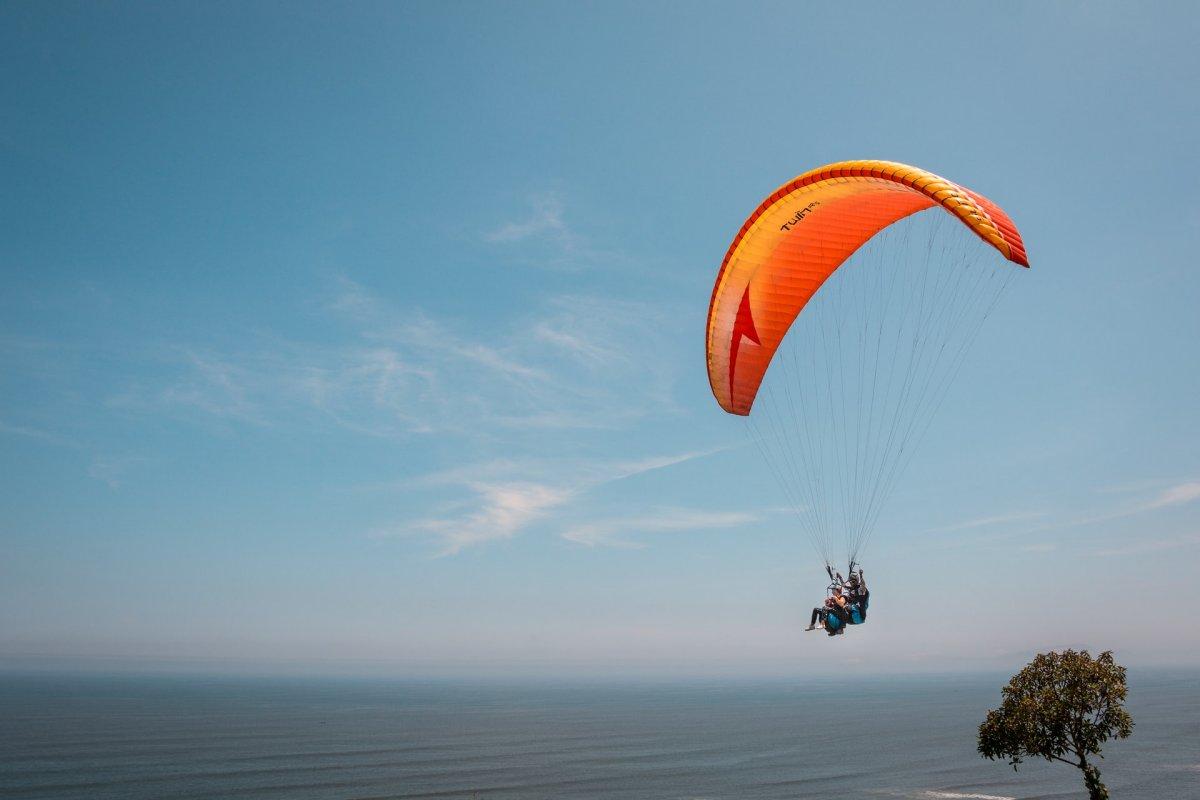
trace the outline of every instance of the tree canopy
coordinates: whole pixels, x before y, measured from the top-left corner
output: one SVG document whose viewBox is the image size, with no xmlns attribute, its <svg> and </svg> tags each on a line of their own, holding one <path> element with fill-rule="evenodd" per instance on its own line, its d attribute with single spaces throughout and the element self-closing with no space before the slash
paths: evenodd
<svg viewBox="0 0 1200 800">
<path fill-rule="evenodd" d="M 1100 780 L 1098 769 L 1087 761 L 1090 755 L 1101 756 L 1101 746 L 1110 739 L 1124 739 L 1132 733 L 1133 721 L 1123 705 L 1127 693 L 1125 668 L 1117 664 L 1109 650 L 1092 659 L 1088 651 L 1069 650 L 1039 654 L 1003 687 L 1003 702 L 999 708 L 990 711 L 979 730 L 978 751 L 988 759 L 1005 759 L 1015 770 L 1024 758 L 1037 757 L 1069 764 L 1083 770 L 1091 800 L 1102 800 L 1109 795 Z"/>
</svg>

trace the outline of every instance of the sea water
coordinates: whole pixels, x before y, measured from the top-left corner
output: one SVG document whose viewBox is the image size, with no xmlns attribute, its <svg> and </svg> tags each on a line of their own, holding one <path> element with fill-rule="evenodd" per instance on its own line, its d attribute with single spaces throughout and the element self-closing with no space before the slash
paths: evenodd
<svg viewBox="0 0 1200 800">
<path fill-rule="evenodd" d="M 914 800 L 1005 800 L 1009 798 L 1083 798 L 1081 773 L 1065 765 L 1028 762 L 1018 771 L 977 756 L 975 734 L 988 709 L 997 705 L 1005 676 L 832 680 L 629 682 L 500 682 L 162 677 L 44 677 L 0 676 L 0 797 L 61 799 L 260 798 L 430 798 L 494 800 L 579 798 L 773 798 L 910 798 Z M 1196 672 L 1132 672 L 1128 706 L 1137 724 L 1131 739 L 1110 743 L 1099 766 L 1115 800 L 1187 800 L 1200 797 L 1200 673 Z"/>
</svg>

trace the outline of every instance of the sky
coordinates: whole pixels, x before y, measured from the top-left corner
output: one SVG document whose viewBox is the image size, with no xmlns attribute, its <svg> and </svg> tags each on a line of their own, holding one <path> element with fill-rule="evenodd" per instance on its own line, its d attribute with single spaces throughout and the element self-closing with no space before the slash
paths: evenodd
<svg viewBox="0 0 1200 800">
<path fill-rule="evenodd" d="M 1129 665 L 1200 665 L 1200 313 L 1200 189 L 1193 150 L 1199 138 L 1200 10 L 1188 3 L 835 4 L 657 3 L 5 3 L 0 15 L 0 517 L 0 668 L 370 671 L 391 675 L 760 675 L 1010 669 L 1049 647 L 1111 649 Z M 706 383 L 703 330 L 715 270 L 744 217 L 779 184 L 825 162 L 874 157 L 919 165 L 978 190 L 1006 207 L 1022 231 L 1033 267 L 1013 278 L 883 514 L 864 561 L 873 593 L 871 622 L 834 641 L 800 631 L 825 587 L 821 567 L 738 419 L 720 412 Z"/>
</svg>

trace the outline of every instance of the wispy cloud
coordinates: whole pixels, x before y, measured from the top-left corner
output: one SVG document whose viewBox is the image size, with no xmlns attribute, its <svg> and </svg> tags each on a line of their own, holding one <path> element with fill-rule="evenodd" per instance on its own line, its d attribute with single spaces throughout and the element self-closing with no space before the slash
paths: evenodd
<svg viewBox="0 0 1200 800">
<path fill-rule="evenodd" d="M 646 546 L 634 538 L 640 535 L 713 529 L 729 528 L 754 522 L 759 519 L 758 515 L 743 512 L 698 510 L 673 508 L 669 509 L 659 509 L 643 515 L 607 519 L 571 526 L 560 535 L 567 540 L 589 546 L 603 545 L 608 546 L 638 548 Z"/>
<path fill-rule="evenodd" d="M 482 238 L 527 264 L 548 269 L 574 271 L 600 263 L 610 264 L 627 260 L 619 252 L 598 250 L 568 223 L 565 199 L 557 192 L 533 194 L 529 199 L 529 208 L 527 212 L 484 233 Z"/>
<path fill-rule="evenodd" d="M 547 193 L 533 196 L 530 200 L 531 208 L 529 216 L 519 221 L 508 222 L 485 234 L 486 240 L 494 242 L 519 242 L 535 237 L 547 237 L 555 240 L 561 245 L 568 248 L 573 246 L 575 237 L 563 219 L 564 205 L 562 198 L 557 193 Z"/>
<path fill-rule="evenodd" d="M 517 476 L 527 480 L 548 481 L 579 488 L 590 488 L 622 480 L 720 453 L 728 449 L 721 447 L 633 459 L 593 458 L 554 458 L 544 457 L 502 458 L 462 465 L 429 473 L 419 478 L 406 480 L 405 485 L 430 486 L 467 486 L 477 482 L 494 482 Z M 396 488 L 394 484 L 388 484 L 386 488 Z"/>
<path fill-rule="evenodd" d="M 540 312 L 505 331 L 478 341 L 426 316 L 400 314 L 348 280 L 336 305 L 373 340 L 410 354 L 424 354 L 429 369 L 432 406 L 440 411 L 426 420 L 432 430 L 454 424 L 474 427 L 497 441 L 523 441 L 530 430 L 552 431 L 626 428 L 648 414 L 673 413 L 671 364 L 647 356 L 647 344 L 660 335 L 661 310 L 644 303 L 581 295 L 562 295 L 545 300 Z M 511 538 L 554 515 L 562 515 L 584 495 L 600 486 L 716 453 L 709 449 L 640 458 L 513 456 L 451 467 L 407 483 L 457 495 L 455 503 L 439 512 L 373 532 L 377 535 L 433 535 L 446 555 L 489 541 Z"/>
<path fill-rule="evenodd" d="M 510 538 L 557 507 L 567 502 L 575 494 L 572 490 L 543 484 L 515 482 L 511 483 L 473 483 L 468 487 L 476 496 L 473 510 L 455 517 L 422 519 L 398 529 L 374 532 L 375 536 L 422 532 L 434 534 L 442 544 L 441 555 L 452 555 L 467 547 L 491 541 Z"/>
<path fill-rule="evenodd" d="M 1144 504 L 1141 510 L 1151 510 L 1189 503 L 1200 498 L 1200 481 L 1190 481 L 1169 488 L 1159 493 L 1155 498 Z"/>
<path fill-rule="evenodd" d="M 1038 511 L 1036 512 L 1020 512 L 978 517 L 947 525 L 929 529 L 930 532 L 949 532 L 990 527 L 1028 521 L 1045 517 L 1045 512 Z"/>
<path fill-rule="evenodd" d="M 326 421 L 368 435 L 392 437 L 441 432 L 493 437 L 501 430 L 613 429 L 650 414 L 672 412 L 673 366 L 646 354 L 644 346 L 661 326 L 660 312 L 649 304 L 585 296 L 560 296 L 546 300 L 538 311 L 495 330 L 472 332 L 418 310 L 397 308 L 352 281 L 342 280 L 328 310 L 351 327 L 352 341 L 326 346 L 259 336 L 245 349 L 223 352 L 197 346 L 168 348 L 159 356 L 168 377 L 152 381 L 144 377 L 109 397 L 109 405 L 129 410 L 213 419 L 227 423 L 269 426 Z"/>
<path fill-rule="evenodd" d="M 136 456 L 96 456 L 88 467 L 88 476 L 107 484 L 112 489 L 117 489 L 121 487 L 129 470 L 138 464 L 145 463 L 148 459 Z"/>
<path fill-rule="evenodd" d="M 1187 481 L 1166 488 L 1157 490 L 1150 496 L 1124 502 L 1116 507 L 1092 513 L 1079 514 L 1057 522 L 1048 522 L 1044 528 L 1072 527 L 1103 522 L 1130 517 L 1167 508 L 1188 504 L 1200 498 L 1200 481 Z"/>
<path fill-rule="evenodd" d="M 1126 556 L 1182 549 L 1200 545 L 1200 534 L 1137 541 L 1123 546 L 1102 549 L 1095 552 L 1095 555 L 1103 557 Z"/>
<path fill-rule="evenodd" d="M 612 468 L 612 480 L 618 480 L 653 471 L 677 465 L 688 461 L 713 455 L 724 451 L 729 448 L 721 447 L 673 455 L 657 456 L 628 461 L 616 462 Z"/>
<path fill-rule="evenodd" d="M 231 363 L 213 355 L 188 351 L 186 358 L 190 366 L 186 377 L 163 388 L 158 398 L 167 406 L 191 407 L 203 413 L 217 417 L 261 423 L 265 421 L 256 403 L 249 398 L 254 389 L 255 372 L 240 364 Z"/>
<path fill-rule="evenodd" d="M 170 365 L 170 378 L 154 383 L 141 379 L 107 399 L 110 406 L 130 411 L 262 427 L 310 424 L 319 418 L 365 435 L 396 436 L 429 431 L 428 417 L 414 408 L 430 395 L 433 376 L 419 366 L 408 364 L 396 350 L 377 346 L 320 347 L 270 341 L 249 352 L 222 353 L 190 348 L 166 353 L 163 357 Z"/>
<path fill-rule="evenodd" d="M 434 473 L 412 482 L 412 486 L 442 486 L 466 492 L 467 497 L 456 502 L 449 512 L 372 531 L 373 536 L 433 534 L 442 546 L 441 555 L 457 553 L 466 547 L 512 537 L 555 512 L 561 511 L 584 494 L 604 485 L 707 456 L 716 451 L 699 451 L 627 461 L 572 459 L 498 460 Z M 593 534 L 597 544 L 604 532 L 598 529 Z M 579 530 L 578 537 L 587 535 L 587 531 Z M 692 517 L 693 522 L 702 522 L 701 517 Z M 678 511 L 674 519 L 684 519 Z M 577 542 L 583 539 L 567 536 Z"/>
<path fill-rule="evenodd" d="M 80 447 L 79 443 L 64 436 L 37 428 L 23 425 L 13 425 L 0 420 L 0 435 L 20 437 L 31 439 L 58 446 L 76 448 Z"/>
<path fill-rule="evenodd" d="M 1060 511 L 1017 512 L 980 517 L 932 529 L 929 532 L 946 532 L 972 530 L 981 530 L 983 534 L 975 537 L 971 541 L 1002 540 L 1037 533 L 1067 529 L 1124 519 L 1164 509 L 1187 505 L 1200 499 L 1200 481 L 1189 480 L 1162 488 L 1162 483 L 1141 482 L 1120 487 L 1096 490 L 1095 496 L 1105 497 L 1117 494 L 1127 497 L 1117 503 L 1107 502 L 1108 507 L 1081 513 L 1068 510 Z M 1004 525 L 1005 530 L 998 532 L 988 531 Z"/>
</svg>

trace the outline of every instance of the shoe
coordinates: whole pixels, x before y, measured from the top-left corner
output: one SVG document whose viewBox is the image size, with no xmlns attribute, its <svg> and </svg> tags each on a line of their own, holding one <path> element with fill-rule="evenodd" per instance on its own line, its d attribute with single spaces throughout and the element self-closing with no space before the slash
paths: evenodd
<svg viewBox="0 0 1200 800">
<path fill-rule="evenodd" d="M 815 625 L 811 625 L 804 629 L 806 631 L 811 631 L 817 629 L 818 626 L 814 624 Z"/>
</svg>

